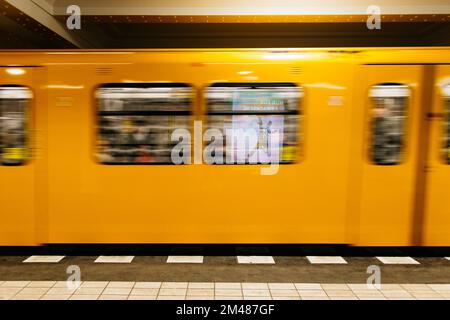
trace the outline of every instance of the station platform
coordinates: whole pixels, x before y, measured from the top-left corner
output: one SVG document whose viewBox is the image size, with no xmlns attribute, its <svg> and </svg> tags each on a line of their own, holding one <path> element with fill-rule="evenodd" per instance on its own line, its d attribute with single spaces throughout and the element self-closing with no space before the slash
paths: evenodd
<svg viewBox="0 0 450 320">
<path fill-rule="evenodd" d="M 74 252 L 83 254 L 76 255 L 69 249 L 63 254 L 64 249 L 50 250 L 39 250 L 31 255 L 21 251 L 16 255 L 3 252 L 0 258 L 0 299 L 7 300 L 68 300 L 109 300 L 251 300 L 313 300 L 375 300 L 450 299 L 450 255 L 446 249 L 403 248 L 381 248 L 375 249 L 319 247 L 309 248 L 271 248 L 267 247 L 247 248 L 240 247 L 215 250 L 198 247 L 179 249 L 171 247 L 164 250 L 117 249 L 105 250 L 99 255 L 89 252 Z M 79 268 L 79 282 L 67 282 L 74 267 Z M 376 268 L 379 268 L 379 282 L 371 285 L 368 279 Z"/>
</svg>

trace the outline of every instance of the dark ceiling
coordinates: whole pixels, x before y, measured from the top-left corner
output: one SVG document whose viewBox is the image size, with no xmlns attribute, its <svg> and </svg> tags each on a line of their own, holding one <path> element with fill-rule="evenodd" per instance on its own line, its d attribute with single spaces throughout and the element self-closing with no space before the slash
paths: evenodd
<svg viewBox="0 0 450 320">
<path fill-rule="evenodd" d="M 223 24 L 219 23 L 199 24 L 186 23 L 182 24 L 149 24 L 135 23 L 131 24 L 119 23 L 102 23 L 99 27 L 103 33 L 102 46 L 112 48 L 182 47 L 306 47 L 329 46 L 415 46 L 450 45 L 450 22 L 421 22 L 419 23 L 384 23 L 381 30 L 368 30 L 365 24 L 357 23 L 271 23 L 261 24 L 249 23 Z"/>
<path fill-rule="evenodd" d="M 188 23 L 172 19 L 162 23 L 160 18 L 154 18 L 155 22 L 144 16 L 135 18 L 107 16 L 90 16 L 82 17 L 82 30 L 71 31 L 73 35 L 80 39 L 90 48 L 195 48 L 208 47 L 212 48 L 223 47 L 311 47 L 366 46 L 450 46 L 450 16 L 445 15 L 441 18 L 434 15 L 432 20 L 425 16 L 421 19 L 416 17 L 414 22 L 399 21 L 392 18 L 383 20 L 380 30 L 368 30 L 364 18 L 357 21 L 332 23 L 328 22 L 240 23 L 220 23 L 216 22 L 200 23 Z M 76 46 L 48 28 L 4 1 L 0 0 L 0 48 L 14 49 L 43 48 L 75 48 Z M 65 27 L 66 16 L 55 16 L 56 22 Z"/>
</svg>

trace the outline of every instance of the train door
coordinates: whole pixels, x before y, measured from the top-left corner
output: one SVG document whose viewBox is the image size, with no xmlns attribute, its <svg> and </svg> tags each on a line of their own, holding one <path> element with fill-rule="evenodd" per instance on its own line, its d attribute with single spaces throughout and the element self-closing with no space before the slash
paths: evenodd
<svg viewBox="0 0 450 320">
<path fill-rule="evenodd" d="M 433 109 L 429 116 L 431 125 L 430 144 L 428 155 L 427 181 L 425 214 L 424 227 L 424 245 L 437 246 L 450 246 L 450 203 L 449 199 L 450 173 L 450 66 L 446 65 L 436 66 L 433 96 Z"/>
<path fill-rule="evenodd" d="M 419 158 L 419 133 L 421 122 L 421 110 L 423 66 L 409 65 L 363 65 L 359 79 L 362 86 L 357 89 L 361 93 L 360 105 L 355 108 L 364 110 L 355 111 L 356 119 L 360 124 L 359 131 L 355 131 L 355 139 L 360 139 L 356 163 L 360 164 L 353 169 L 359 170 L 358 186 L 352 196 L 357 197 L 360 201 L 356 207 L 358 212 L 357 237 L 356 243 L 360 245 L 377 246 L 387 245 L 392 246 L 410 245 L 413 235 L 414 207 Z"/>
<path fill-rule="evenodd" d="M 0 245 L 35 245 L 35 206 L 34 202 L 35 196 L 35 163 L 32 156 L 32 142 L 31 133 L 34 129 L 33 117 L 34 93 L 34 68 L 9 68 L 1 67 L 0 72 L 0 213 Z"/>
</svg>

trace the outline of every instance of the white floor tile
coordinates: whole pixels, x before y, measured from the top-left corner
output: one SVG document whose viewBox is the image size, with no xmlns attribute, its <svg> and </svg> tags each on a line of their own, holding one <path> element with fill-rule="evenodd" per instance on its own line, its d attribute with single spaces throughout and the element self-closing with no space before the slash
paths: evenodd
<svg viewBox="0 0 450 320">
<path fill-rule="evenodd" d="M 85 294 L 76 294 L 78 295 L 73 295 L 68 299 L 71 300 L 97 300 L 99 296 L 98 294 L 94 294 L 88 295 L 90 294 L 83 295 Z"/>
<path fill-rule="evenodd" d="M 244 300 L 272 300 L 272 297 L 270 296 L 244 296 Z"/>
<path fill-rule="evenodd" d="M 301 290 L 322 290 L 321 284 L 317 283 L 296 283 L 294 284 L 296 288 L 296 289 Z"/>
<path fill-rule="evenodd" d="M 159 289 L 161 286 L 161 282 L 136 282 L 134 286 L 134 289 Z"/>
<path fill-rule="evenodd" d="M 449 291 L 450 293 L 450 284 L 427 284 L 429 285 L 427 286 L 436 291 Z"/>
<path fill-rule="evenodd" d="M 155 296 L 158 294 L 159 290 L 158 288 L 137 288 L 139 289 L 133 288 L 130 294 L 130 295 L 143 296 Z"/>
<path fill-rule="evenodd" d="M 130 295 L 128 298 L 128 300 L 156 300 L 157 296 L 155 295 Z"/>
<path fill-rule="evenodd" d="M 360 300 L 355 296 L 348 296 L 350 297 L 344 296 L 329 296 L 330 300 Z"/>
<path fill-rule="evenodd" d="M 355 295 L 352 291 L 348 290 L 326 290 L 327 295 L 330 297 L 354 297 Z"/>
<path fill-rule="evenodd" d="M 6 281 L 2 283 L 1 288 L 22 288 L 27 286 L 32 281 Z"/>
<path fill-rule="evenodd" d="M 186 300 L 214 300 L 214 296 L 199 296 L 191 295 L 187 295 L 186 298 Z"/>
<path fill-rule="evenodd" d="M 274 289 L 296 289 L 293 283 L 268 283 L 268 285 L 271 290 Z"/>
<path fill-rule="evenodd" d="M 301 300 L 299 296 L 293 296 L 283 297 L 273 296 L 273 300 Z"/>
<path fill-rule="evenodd" d="M 100 300 L 127 300 L 128 296 L 129 295 L 110 294 L 112 295 L 107 294 L 103 294 L 97 299 Z"/>
<path fill-rule="evenodd" d="M 0 287 L 0 295 L 6 296 L 13 295 L 17 294 L 18 293 L 23 289 L 21 288 L 15 288 L 11 287 L 11 288 L 6 287 L 2 287 L 1 289 Z"/>
<path fill-rule="evenodd" d="M 329 297 L 325 295 L 326 296 L 303 296 L 302 294 L 301 299 L 304 300 L 329 300 Z"/>
<path fill-rule="evenodd" d="M 68 295 L 45 295 L 41 297 L 41 300 L 68 300 L 70 297 L 70 295 L 66 294 Z"/>
<path fill-rule="evenodd" d="M 134 257 L 135 256 L 99 256 L 95 261 L 95 263 L 130 263 L 133 261 Z"/>
<path fill-rule="evenodd" d="M 166 296 L 159 296 L 158 295 L 157 300 L 186 300 L 186 297 L 184 295 L 180 295 L 172 296 L 168 295 Z"/>
<path fill-rule="evenodd" d="M 10 300 L 41 300 L 39 299 L 43 296 L 41 295 L 30 295 L 22 294 L 24 295 L 19 294 L 15 296 Z"/>
<path fill-rule="evenodd" d="M 384 264 L 420 264 L 419 262 L 414 259 L 410 257 L 375 257 Z"/>
<path fill-rule="evenodd" d="M 191 289 L 214 289 L 214 283 L 212 282 L 191 282 L 188 284 L 188 288 Z"/>
<path fill-rule="evenodd" d="M 370 286 L 367 284 L 363 284 L 359 283 L 361 284 L 348 284 L 348 287 L 352 290 L 372 290 L 376 291 L 376 288 L 372 287 L 374 286 Z"/>
<path fill-rule="evenodd" d="M 410 294 L 405 290 L 381 290 L 382 294 L 386 297 L 391 299 L 400 298 L 412 298 L 412 295 Z"/>
<path fill-rule="evenodd" d="M 268 284 L 266 283 L 242 283 L 242 288 L 245 289 L 269 289 Z"/>
<path fill-rule="evenodd" d="M 237 256 L 238 263 L 241 264 L 275 264 L 275 262 L 272 256 Z"/>
<path fill-rule="evenodd" d="M 82 287 L 78 289 L 73 293 L 76 295 L 99 295 L 103 292 L 104 288 L 84 288 Z"/>
<path fill-rule="evenodd" d="M 215 298 L 215 300 L 243 300 L 243 296 L 242 295 L 230 296 L 225 296 L 217 295 L 216 293 Z"/>
<path fill-rule="evenodd" d="M 334 284 L 326 283 L 328 284 L 323 284 L 321 285 L 324 290 L 350 290 L 350 289 L 347 284 Z"/>
<path fill-rule="evenodd" d="M 49 288 L 28 288 L 28 287 L 23 289 L 17 294 L 24 295 L 41 295 L 46 294 L 47 291 L 49 291 Z"/>
<path fill-rule="evenodd" d="M 130 289 L 134 287 L 135 283 L 136 282 L 118 281 L 112 281 L 108 283 L 107 288 L 128 288 Z"/>
<path fill-rule="evenodd" d="M 56 281 L 33 281 L 26 286 L 29 288 L 49 288 L 53 287 L 56 283 Z"/>
<path fill-rule="evenodd" d="M 23 261 L 25 263 L 57 263 L 61 261 L 61 260 L 65 258 L 65 256 L 61 256 L 51 255 L 47 256 L 35 255 L 36 256 L 31 256 Z"/>
<path fill-rule="evenodd" d="M 235 282 L 216 282 L 215 285 L 215 289 L 241 289 L 241 283 Z"/>
<path fill-rule="evenodd" d="M 187 289 L 160 289 L 159 292 L 159 296 L 177 296 L 186 295 Z"/>
<path fill-rule="evenodd" d="M 381 288 L 379 289 L 387 291 L 392 290 L 403 290 L 403 287 L 399 284 L 381 284 Z"/>
<path fill-rule="evenodd" d="M 131 288 L 111 288 L 107 287 L 102 293 L 102 295 L 129 295 L 131 291 Z"/>
<path fill-rule="evenodd" d="M 347 264 L 347 261 L 343 258 L 339 256 L 308 256 L 306 257 L 311 264 Z"/>
<path fill-rule="evenodd" d="M 238 289 L 217 289 L 216 287 L 215 291 L 215 295 L 218 296 L 242 296 L 242 290 Z"/>
<path fill-rule="evenodd" d="M 323 290 L 298 290 L 299 293 L 302 298 L 305 297 L 328 297 L 325 291 Z"/>
<path fill-rule="evenodd" d="M 83 288 L 104 288 L 110 283 L 107 281 L 84 281 L 86 282 L 82 282 L 80 287 Z"/>
<path fill-rule="evenodd" d="M 76 290 L 77 289 L 70 289 L 66 287 L 67 288 L 61 287 L 52 287 L 54 288 L 50 288 L 46 293 L 46 295 L 69 295 L 73 294 Z"/>
<path fill-rule="evenodd" d="M 163 282 L 161 286 L 161 289 L 187 289 L 188 287 L 188 282 Z"/>
<path fill-rule="evenodd" d="M 437 291 L 439 294 L 448 299 L 450 298 L 450 291 Z"/>
<path fill-rule="evenodd" d="M 214 289 L 188 289 L 187 291 L 187 295 L 190 296 L 214 296 Z"/>
<path fill-rule="evenodd" d="M 75 285 L 75 283 L 71 281 L 56 281 L 56 282 L 52 288 L 67 288 L 69 283 L 70 286 L 71 285 Z M 79 283 L 79 285 L 80 287 L 83 283 L 81 280 Z"/>
<path fill-rule="evenodd" d="M 362 298 L 367 298 L 384 297 L 382 293 L 380 291 L 376 290 L 372 290 L 368 289 L 370 290 L 353 290 L 353 292 L 357 297 Z"/>
<path fill-rule="evenodd" d="M 289 289 L 272 289 L 270 290 L 272 298 L 273 297 L 299 297 L 299 294 L 297 290 Z"/>
<path fill-rule="evenodd" d="M 432 291 L 432 290 L 428 285 L 424 284 L 401 284 L 401 285 L 405 290 L 410 291 Z"/>
<path fill-rule="evenodd" d="M 263 289 L 259 290 L 255 289 L 244 289 L 243 291 L 244 297 L 247 296 L 254 296 L 252 297 L 261 296 L 269 296 L 271 295 L 269 290 L 268 289 L 264 290 Z"/>
<path fill-rule="evenodd" d="M 194 263 L 200 264 L 203 263 L 204 256 L 180 256 L 176 255 L 174 256 L 169 256 L 167 260 L 167 263 L 183 263 L 187 264 Z"/>
</svg>

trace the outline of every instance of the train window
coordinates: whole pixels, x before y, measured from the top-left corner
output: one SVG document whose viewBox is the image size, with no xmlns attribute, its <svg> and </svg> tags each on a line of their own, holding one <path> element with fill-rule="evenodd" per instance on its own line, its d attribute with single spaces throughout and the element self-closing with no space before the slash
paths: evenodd
<svg viewBox="0 0 450 320">
<path fill-rule="evenodd" d="M 170 83 L 148 83 L 146 84 L 110 84 L 100 87 L 96 92 L 98 107 L 97 161 L 104 164 L 174 164 L 171 154 L 173 147 L 180 142 L 171 140 L 172 134 L 177 128 L 189 131 L 190 123 L 192 88 L 186 84 Z M 184 150 L 190 155 L 190 139 Z"/>
<path fill-rule="evenodd" d="M 292 83 L 215 83 L 207 89 L 206 93 L 208 112 L 208 118 L 204 156 L 207 163 L 212 164 L 235 164 L 292 163 L 296 160 L 298 152 L 299 126 L 301 114 L 300 110 L 300 101 L 303 96 L 303 89 Z"/>
<path fill-rule="evenodd" d="M 23 165 L 26 161 L 29 154 L 27 128 L 27 115 L 29 102 L 32 97 L 32 92 L 27 88 L 20 86 L 0 86 L 0 165 Z"/>
<path fill-rule="evenodd" d="M 395 165 L 400 163 L 404 145 L 405 123 L 408 99 L 410 95 L 410 91 L 407 86 L 399 84 L 382 84 L 371 87 L 370 96 L 372 100 L 371 124 L 372 126 L 370 157 L 373 163 L 377 165 Z"/>
<path fill-rule="evenodd" d="M 446 163 L 450 165 L 450 84 L 444 87 L 443 91 L 444 95 L 445 111 L 445 130 L 443 152 L 444 150 L 444 158 Z"/>
</svg>

